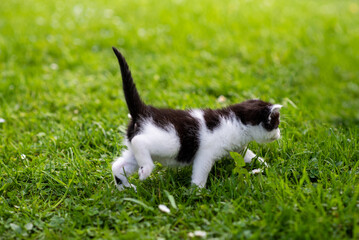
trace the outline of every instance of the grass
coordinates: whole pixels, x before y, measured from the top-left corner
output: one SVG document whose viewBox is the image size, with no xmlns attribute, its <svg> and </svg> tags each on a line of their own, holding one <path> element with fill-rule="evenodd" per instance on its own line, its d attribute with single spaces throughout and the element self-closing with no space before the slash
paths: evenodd
<svg viewBox="0 0 359 240">
<path fill-rule="evenodd" d="M 100 239 L 187 239 L 189 233 L 198 230 L 206 231 L 208 239 L 344 239 L 359 238 L 359 144 L 358 140 L 359 108 L 359 4 L 355 1 L 318 0 L 314 1 L 255 0 L 251 1 L 156 1 L 150 0 L 128 1 L 27 1 L 9 0 L 1 2 L 0 15 L 0 118 L 5 120 L 0 126 L 0 238 L 61 239 L 95 238 Z M 123 148 L 122 142 L 127 120 L 127 110 L 122 93 L 119 70 L 110 46 L 117 46 L 126 56 L 143 99 L 149 104 L 179 108 L 220 107 L 250 98 L 258 98 L 283 105 L 281 127 L 283 136 L 280 141 L 265 145 L 250 144 L 253 151 L 267 160 L 271 166 L 264 173 L 244 178 L 231 171 L 236 167 L 231 159 L 223 159 L 216 164 L 210 174 L 207 188 L 200 192 L 189 189 L 191 168 L 166 169 L 159 165 L 148 181 L 140 182 L 137 176 L 130 178 L 139 191 L 117 192 L 111 174 L 111 163 Z M 170 207 L 171 214 L 162 213 L 158 208 L 159 203 Z M 227 98 L 224 104 L 216 101 L 221 94 Z M 254 164 L 245 166 L 247 170 L 254 168 Z"/>
</svg>

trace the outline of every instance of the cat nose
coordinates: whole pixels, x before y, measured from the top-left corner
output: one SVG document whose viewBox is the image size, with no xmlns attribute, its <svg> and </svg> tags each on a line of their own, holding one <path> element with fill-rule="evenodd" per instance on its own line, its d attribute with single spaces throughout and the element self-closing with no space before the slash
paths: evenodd
<svg viewBox="0 0 359 240">
<path fill-rule="evenodd" d="M 278 131 L 276 133 L 276 139 L 280 138 L 280 130 L 278 128 Z"/>
</svg>

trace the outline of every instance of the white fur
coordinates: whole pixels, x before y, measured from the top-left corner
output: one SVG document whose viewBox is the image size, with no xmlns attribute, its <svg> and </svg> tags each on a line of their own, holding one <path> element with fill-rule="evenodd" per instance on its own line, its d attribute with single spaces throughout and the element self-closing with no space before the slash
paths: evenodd
<svg viewBox="0 0 359 240">
<path fill-rule="evenodd" d="M 271 108 L 271 112 L 279 112 L 279 111 L 283 106 L 279 104 L 274 104 Z"/>
<path fill-rule="evenodd" d="M 271 108 L 270 110 L 271 114 L 277 112 L 279 112 L 279 111 L 283 106 L 279 104 L 274 104 Z M 269 116 L 269 120 L 271 120 L 271 115 Z"/>
<path fill-rule="evenodd" d="M 279 128 L 269 132 L 260 125 L 257 126 L 245 125 L 238 121 L 234 115 L 221 118 L 219 126 L 211 131 L 206 126 L 202 110 L 191 110 L 190 114 L 194 117 L 199 120 L 200 125 L 199 140 L 199 148 L 194 158 L 193 164 L 192 183 L 200 187 L 204 187 L 206 183 L 208 175 L 215 161 L 226 155 L 231 151 L 235 151 L 240 152 L 245 149 L 248 143 L 253 140 L 259 143 L 263 143 L 272 141 L 280 137 L 280 133 Z M 150 119 L 143 125 L 143 130 L 130 141 L 125 141 L 127 148 L 122 154 L 121 158 L 116 159 L 112 166 L 113 175 L 122 180 L 122 185 L 117 187 L 120 191 L 125 187 L 132 187 L 127 178 L 138 169 L 139 177 L 142 180 L 147 178 L 151 173 L 154 167 L 153 161 L 157 161 L 166 166 L 183 166 L 184 164 L 177 161 L 176 158 L 180 148 L 180 140 L 173 126 L 169 125 L 166 130 L 156 126 Z M 251 150 L 247 149 L 244 159 L 247 163 L 257 156 Z M 273 105 L 272 111 L 280 110 L 280 105 Z M 257 158 L 262 162 L 265 162 L 262 158 Z"/>
<path fill-rule="evenodd" d="M 247 145 L 250 141 L 255 140 L 259 142 L 268 142 L 268 132 L 261 126 L 257 126 L 245 125 L 238 121 L 234 115 L 229 117 L 221 118 L 219 126 L 212 131 L 207 128 L 203 117 L 203 113 L 201 110 L 197 110 L 191 114 L 198 119 L 201 125 L 200 130 L 200 146 L 195 157 L 193 164 L 192 183 L 200 187 L 204 187 L 206 183 L 208 175 L 215 161 L 227 155 L 231 151 L 241 152 Z M 246 162 L 250 162 L 256 155 L 248 149 L 245 156 Z M 201 115 L 197 112 L 201 111 Z M 271 133 L 270 136 L 275 135 Z"/>
</svg>

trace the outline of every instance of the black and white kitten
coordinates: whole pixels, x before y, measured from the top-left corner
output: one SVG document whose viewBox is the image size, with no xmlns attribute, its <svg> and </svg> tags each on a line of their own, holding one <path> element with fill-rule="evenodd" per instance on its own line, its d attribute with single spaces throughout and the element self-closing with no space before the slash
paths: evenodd
<svg viewBox="0 0 359 240">
<path fill-rule="evenodd" d="M 154 160 L 166 166 L 181 166 L 193 164 L 192 183 L 201 188 L 205 186 L 208 175 L 215 161 L 226 155 L 231 151 L 241 152 L 245 149 L 249 142 L 254 141 L 261 143 L 272 142 L 280 137 L 279 122 L 279 111 L 282 106 L 277 104 L 273 105 L 260 100 L 250 100 L 221 109 L 202 109 L 180 110 L 156 108 L 145 104 L 141 99 L 132 78 L 129 68 L 125 59 L 117 49 L 112 48 L 118 59 L 121 70 L 124 94 L 131 118 L 127 131 L 125 143 L 127 147 L 112 165 L 112 169 L 117 188 L 122 191 L 126 187 L 133 187 L 126 178 L 138 170 L 140 180 L 146 179 L 151 173 L 154 167 Z M 249 162 L 257 156 L 247 148 L 244 158 L 245 162 Z"/>
</svg>

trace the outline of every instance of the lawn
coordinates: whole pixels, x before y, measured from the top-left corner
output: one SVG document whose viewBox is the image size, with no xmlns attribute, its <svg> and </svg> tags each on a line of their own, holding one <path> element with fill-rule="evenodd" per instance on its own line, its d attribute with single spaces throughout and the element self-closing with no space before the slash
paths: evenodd
<svg viewBox="0 0 359 240">
<path fill-rule="evenodd" d="M 127 1 L 72 0 L 66 1 L 35 1 L 5 0 L 0 5 L 0 239 L 24 238 L 30 239 L 187 239 L 197 230 L 204 231 L 207 239 L 346 239 L 359 238 L 359 31 L 359 1 L 335 0 L 286 0 L 161 1 L 149 0 Z M 158 165 L 149 179 L 139 182 L 137 174 L 129 179 L 137 186 L 137 192 L 131 189 L 121 192 L 116 189 L 111 175 L 111 163 L 124 147 L 122 143 L 128 117 L 117 61 L 112 51 L 111 46 L 119 48 L 127 58 L 140 93 L 147 104 L 183 109 L 206 107 L 217 108 L 254 98 L 282 104 L 281 123 L 282 139 L 266 145 L 250 144 L 252 150 L 267 160 L 270 165 L 262 174 L 244 176 L 236 174 L 234 161 L 228 158 L 220 160 L 211 171 L 206 189 L 199 191 L 190 187 L 191 168 L 168 169 Z M 170 213 L 162 212 L 158 207 L 162 203 L 170 209 Z M 250 170 L 259 166 L 255 163 L 246 165 L 245 169 Z"/>
</svg>

